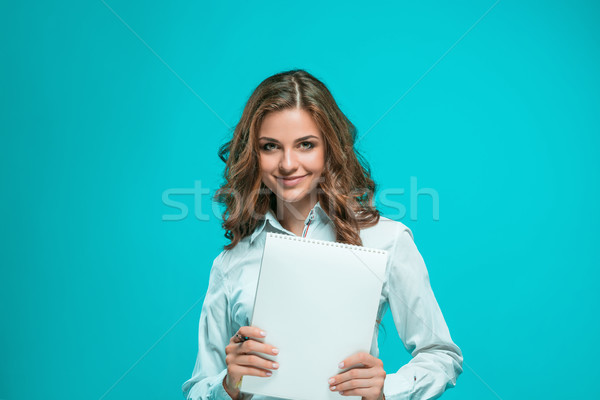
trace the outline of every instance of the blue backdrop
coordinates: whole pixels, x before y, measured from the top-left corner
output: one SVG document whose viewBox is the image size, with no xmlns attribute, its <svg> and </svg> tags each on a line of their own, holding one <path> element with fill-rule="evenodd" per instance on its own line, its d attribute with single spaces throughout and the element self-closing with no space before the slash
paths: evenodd
<svg viewBox="0 0 600 400">
<path fill-rule="evenodd" d="M 377 200 L 384 214 L 409 226 L 428 267 L 432 285 L 454 339 L 464 352 L 464 372 L 445 399 L 596 398 L 597 392 L 600 326 L 593 310 L 598 307 L 598 241 L 600 77 L 598 7 L 593 1 L 545 1 L 371 2 L 261 2 L 255 3 L 177 2 L 102 1 L 4 2 L 0 6 L 1 57 L 0 160 L 1 207 L 0 282 L 0 399 L 180 399 L 180 386 L 191 374 L 196 355 L 197 324 L 212 262 L 226 241 L 210 199 L 221 181 L 222 165 L 216 153 L 234 126 L 251 91 L 269 74 L 301 67 L 323 80 L 362 136 L 357 146 L 370 162 L 380 190 Z M 380 338 L 382 359 L 389 374 L 409 360 L 388 314 Z"/>
</svg>

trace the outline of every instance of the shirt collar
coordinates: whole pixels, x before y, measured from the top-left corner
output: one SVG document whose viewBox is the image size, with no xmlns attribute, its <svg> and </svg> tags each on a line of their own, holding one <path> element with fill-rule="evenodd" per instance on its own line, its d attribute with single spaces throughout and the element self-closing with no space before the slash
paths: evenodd
<svg viewBox="0 0 600 400">
<path fill-rule="evenodd" d="M 280 233 L 290 234 L 286 229 L 282 227 L 280 223 L 277 219 L 273 211 L 270 208 L 269 211 L 260 218 L 263 221 L 259 223 L 250 237 L 250 243 L 252 244 L 256 238 L 260 235 L 265 228 L 268 222 L 274 229 L 276 229 L 282 232 Z M 326 213 L 321 206 L 319 200 L 317 202 L 307 217 L 306 223 L 310 217 L 311 213 L 313 214 L 315 219 L 322 223 L 332 222 L 331 218 Z"/>
</svg>

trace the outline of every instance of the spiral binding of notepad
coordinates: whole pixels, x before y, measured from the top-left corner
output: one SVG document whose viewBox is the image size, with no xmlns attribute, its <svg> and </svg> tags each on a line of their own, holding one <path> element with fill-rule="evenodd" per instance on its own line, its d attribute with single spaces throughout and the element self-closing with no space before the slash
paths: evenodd
<svg viewBox="0 0 600 400">
<path fill-rule="evenodd" d="M 356 250 L 368 252 L 373 253 L 383 254 L 387 254 L 387 252 L 383 250 L 348 244 L 308 238 L 283 234 L 271 233 L 267 233 L 267 237 L 279 238 L 288 240 L 304 242 L 318 244 L 326 246 L 335 247 L 346 248 L 352 250 Z"/>
</svg>

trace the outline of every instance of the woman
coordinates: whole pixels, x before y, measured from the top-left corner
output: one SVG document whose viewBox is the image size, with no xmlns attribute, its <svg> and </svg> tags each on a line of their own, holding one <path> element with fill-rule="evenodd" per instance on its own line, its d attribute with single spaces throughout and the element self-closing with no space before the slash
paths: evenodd
<svg viewBox="0 0 600 400">
<path fill-rule="evenodd" d="M 341 111 L 324 84 L 303 70 L 292 70 L 269 77 L 256 88 L 247 103 L 231 140 L 220 149 L 219 155 L 226 164 L 223 186 L 216 192 L 215 199 L 225 205 L 224 222 L 225 236 L 231 241 L 214 261 L 199 323 L 199 349 L 192 377 L 181 387 L 187 399 L 266 398 L 240 393 L 239 386 L 244 375 L 252 375 L 267 378 L 280 366 L 250 352 L 278 355 L 277 343 L 269 343 L 268 334 L 250 324 L 261 256 L 268 231 L 388 250 L 389 258 L 378 311 L 378 323 L 389 306 L 401 340 L 414 358 L 395 373 L 387 375 L 378 356 L 377 338 L 378 324 L 374 325 L 374 336 L 370 353 L 351 354 L 339 364 L 340 373 L 327 379 L 330 390 L 339 392 L 343 396 L 361 396 L 365 400 L 435 398 L 454 384 L 462 369 L 462 352 L 453 342 L 430 285 L 427 269 L 413 241 L 412 231 L 401 223 L 382 217 L 372 204 L 375 187 L 369 169 L 354 148 L 356 129 Z M 341 370 L 351 365 L 360 365 L 346 371 Z"/>
</svg>

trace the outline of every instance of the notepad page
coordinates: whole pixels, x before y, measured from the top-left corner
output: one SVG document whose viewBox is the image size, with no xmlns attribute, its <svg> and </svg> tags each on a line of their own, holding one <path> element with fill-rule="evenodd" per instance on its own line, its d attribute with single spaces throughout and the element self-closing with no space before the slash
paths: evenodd
<svg viewBox="0 0 600 400">
<path fill-rule="evenodd" d="M 264 249 L 251 324 L 267 331 L 267 338 L 260 340 L 278 347 L 281 352 L 276 356 L 261 354 L 261 356 L 278 362 L 280 366 L 271 377 L 243 376 L 241 392 L 298 400 L 324 400 L 344 398 L 354 398 L 360 400 L 360 396 L 343 396 L 329 390 L 328 378 L 343 371 L 337 368 L 338 363 L 349 356 L 358 352 L 369 352 L 375 330 L 376 319 L 388 255 L 385 251 L 288 235 L 268 233 Z"/>
</svg>

